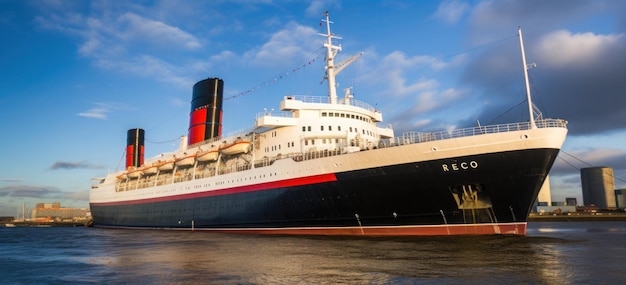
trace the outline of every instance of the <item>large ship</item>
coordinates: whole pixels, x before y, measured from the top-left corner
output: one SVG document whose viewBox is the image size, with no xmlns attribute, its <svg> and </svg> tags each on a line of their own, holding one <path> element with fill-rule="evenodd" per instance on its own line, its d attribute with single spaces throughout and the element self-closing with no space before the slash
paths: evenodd
<svg viewBox="0 0 626 285">
<path fill-rule="evenodd" d="M 218 78 L 211 78 L 197 82 L 193 87 L 188 135 L 182 136 L 178 150 L 144 160 L 144 129 L 128 130 L 125 170 L 93 180 L 89 203 L 96 227 L 189 230 L 237 233 L 273 234 L 398 236 L 417 235 L 525 234 L 529 213 L 567 135 L 566 120 L 545 118 L 535 114 L 528 87 L 528 77 L 520 29 L 519 34 L 530 115 L 528 121 L 475 127 L 439 132 L 408 132 L 396 137 L 391 127 L 382 125 L 383 117 L 380 111 L 357 99 L 348 91 L 338 98 L 335 77 L 359 55 L 337 64 L 333 61 L 342 47 L 334 45 L 328 13 L 324 19 L 326 31 L 319 34 L 325 37 L 325 77 L 328 87 L 328 96 L 285 96 L 280 103 L 280 112 L 263 112 L 256 116 L 253 129 L 231 136 L 222 136 L 222 108 L 224 81 Z"/>
</svg>

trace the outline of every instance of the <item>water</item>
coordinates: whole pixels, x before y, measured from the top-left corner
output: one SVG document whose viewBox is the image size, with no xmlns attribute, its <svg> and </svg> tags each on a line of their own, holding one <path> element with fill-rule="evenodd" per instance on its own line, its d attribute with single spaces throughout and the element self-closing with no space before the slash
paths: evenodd
<svg viewBox="0 0 626 285">
<path fill-rule="evenodd" d="M 603 222 L 581 223 L 576 222 L 548 223 L 529 223 L 528 236 L 475 236 L 384 238 L 270 236 L 141 230 L 119 230 L 88 228 L 0 228 L 0 283 L 5 284 L 443 284 L 624 284 L 626 280 L 626 222 Z"/>
</svg>

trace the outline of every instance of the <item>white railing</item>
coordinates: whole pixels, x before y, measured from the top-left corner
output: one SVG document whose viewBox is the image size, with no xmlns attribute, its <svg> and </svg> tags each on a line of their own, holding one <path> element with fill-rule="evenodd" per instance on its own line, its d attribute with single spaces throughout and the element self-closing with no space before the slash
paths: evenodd
<svg viewBox="0 0 626 285">
<path fill-rule="evenodd" d="M 305 103 L 318 103 L 329 104 L 330 102 L 329 98 L 325 96 L 318 96 L 298 95 L 285 96 L 285 98 L 289 98 L 293 100 L 297 100 L 301 101 Z M 379 111 L 367 103 L 356 99 L 350 99 L 348 105 L 364 109 L 371 112 L 379 112 Z M 345 101 L 341 100 L 339 104 L 344 104 Z"/>
<path fill-rule="evenodd" d="M 394 143 L 399 145 L 449 139 L 463 137 L 487 134 L 499 133 L 531 129 L 530 122 L 521 122 L 519 123 L 515 123 L 481 126 L 476 127 L 437 132 L 424 133 L 420 132 L 405 132 L 402 137 L 398 137 L 394 138 Z M 544 119 L 535 121 L 536 128 L 566 128 L 567 124 L 567 121 L 560 119 Z"/>
</svg>

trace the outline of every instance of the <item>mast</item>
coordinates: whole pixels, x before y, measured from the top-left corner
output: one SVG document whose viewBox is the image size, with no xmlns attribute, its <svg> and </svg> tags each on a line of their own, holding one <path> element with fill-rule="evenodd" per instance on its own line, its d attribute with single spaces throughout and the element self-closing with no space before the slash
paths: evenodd
<svg viewBox="0 0 626 285">
<path fill-rule="evenodd" d="M 528 75 L 528 66 L 526 62 L 522 33 L 521 28 L 522 27 L 518 26 L 518 33 L 521 51 L 522 60 L 524 73 L 526 92 L 530 121 L 530 128 L 532 129 L 536 128 L 536 126 L 534 116 L 532 100 L 531 101 L 530 87 Z"/>
<path fill-rule="evenodd" d="M 325 14 L 325 19 L 321 20 L 326 23 L 327 30 L 326 34 L 318 34 L 326 37 L 326 41 L 323 46 L 327 48 L 326 61 L 327 63 L 325 69 L 326 69 L 326 73 L 325 77 L 328 81 L 328 92 L 329 100 L 331 104 L 335 104 L 337 100 L 336 85 L 335 76 L 336 76 L 334 60 L 335 55 L 341 50 L 341 46 L 332 46 L 332 38 L 338 39 L 342 38 L 335 36 L 331 34 L 330 25 L 332 23 L 329 19 L 329 14 L 327 10 Z"/>
</svg>

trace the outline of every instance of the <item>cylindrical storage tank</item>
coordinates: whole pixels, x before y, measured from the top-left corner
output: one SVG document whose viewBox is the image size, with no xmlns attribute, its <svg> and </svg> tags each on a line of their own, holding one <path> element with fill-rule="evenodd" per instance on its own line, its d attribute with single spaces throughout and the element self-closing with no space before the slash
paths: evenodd
<svg viewBox="0 0 626 285">
<path fill-rule="evenodd" d="M 133 167 L 140 167 L 144 162 L 144 130 L 142 129 L 136 128 L 128 130 L 127 135 L 126 158 L 126 169 Z"/>
<path fill-rule="evenodd" d="M 209 78 L 198 82 L 193 87 L 193 95 L 191 103 L 190 123 L 188 131 L 188 143 L 189 145 L 209 139 L 221 136 L 222 120 L 223 81 L 218 78 Z"/>
<path fill-rule="evenodd" d="M 588 206 L 592 204 L 601 209 L 616 208 L 614 176 L 613 168 L 607 167 L 590 167 L 581 169 L 581 182 L 584 205 Z"/>
</svg>

